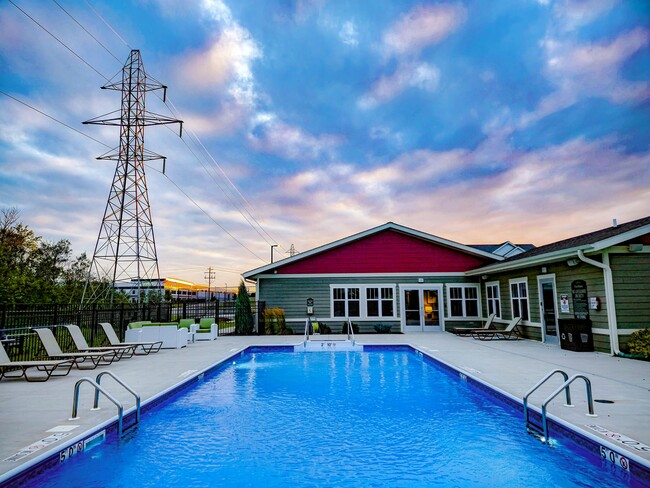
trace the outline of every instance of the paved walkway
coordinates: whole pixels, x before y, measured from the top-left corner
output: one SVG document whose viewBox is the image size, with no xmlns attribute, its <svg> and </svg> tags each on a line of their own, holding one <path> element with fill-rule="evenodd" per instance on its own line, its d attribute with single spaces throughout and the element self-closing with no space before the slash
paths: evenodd
<svg viewBox="0 0 650 488">
<path fill-rule="evenodd" d="M 609 438 L 585 426 L 595 424 L 609 431 L 626 436 L 639 444 L 629 441 L 627 447 L 619 442 L 609 442 L 619 447 L 619 451 L 650 466 L 650 450 L 642 450 L 640 444 L 650 446 L 650 362 L 617 358 L 601 353 L 577 353 L 532 341 L 496 341 L 486 342 L 457 337 L 447 333 L 416 333 L 403 335 L 361 335 L 356 338 L 359 343 L 375 343 L 410 344 L 451 365 L 521 400 L 528 389 L 552 369 L 561 368 L 570 374 L 585 373 L 592 381 L 594 399 L 614 402 L 595 404 L 596 418 L 588 417 L 584 385 L 576 383 L 572 388 L 572 398 L 576 408 L 564 408 L 562 394 L 549 405 L 549 415 L 569 423 L 593 437 L 604 440 Z M 90 371 L 73 370 L 68 377 L 53 378 L 43 383 L 29 383 L 23 380 L 1 380 L 0 386 L 0 480 L 25 464 L 31 464 L 48 452 L 58 452 L 63 444 L 91 429 L 116 418 L 116 409 L 103 397 L 99 411 L 91 411 L 93 396 L 91 386 L 83 385 L 80 396 L 79 419 L 70 421 L 74 383 L 81 377 L 94 377 L 103 370 L 109 369 L 141 394 L 143 403 L 187 378 L 251 344 L 296 344 L 303 338 L 296 336 L 262 336 L 258 337 L 221 337 L 215 341 L 198 342 L 180 350 L 163 350 L 157 354 L 136 357 Z M 113 384 L 110 376 L 101 381 L 128 409 L 134 406 L 134 398 Z M 561 384 L 559 375 L 530 398 L 535 407 Z M 48 443 L 59 436 L 63 438 L 44 447 L 38 442 L 46 438 Z"/>
</svg>

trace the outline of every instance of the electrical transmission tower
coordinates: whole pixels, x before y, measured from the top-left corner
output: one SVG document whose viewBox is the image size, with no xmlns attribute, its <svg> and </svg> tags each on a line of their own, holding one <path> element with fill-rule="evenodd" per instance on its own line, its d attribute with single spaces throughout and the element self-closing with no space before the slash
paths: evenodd
<svg viewBox="0 0 650 488">
<path fill-rule="evenodd" d="M 161 286 L 150 205 L 145 174 L 145 162 L 163 158 L 163 173 L 166 158 L 144 149 L 145 126 L 179 123 L 182 137 L 182 121 L 145 111 L 145 96 L 148 91 L 163 90 L 163 103 L 166 96 L 166 87 L 145 73 L 139 50 L 132 50 L 121 72 L 121 81 L 112 81 L 119 78 L 120 72 L 101 89 L 121 91 L 121 109 L 87 121 L 83 124 L 120 126 L 120 138 L 119 147 L 97 158 L 101 160 L 116 160 L 117 164 L 82 298 L 82 305 L 107 300 L 111 302 L 115 291 L 119 291 L 119 283 L 128 283 L 131 290 L 136 289 L 136 301 L 140 301 L 142 292 L 152 288 L 157 290 Z"/>
</svg>

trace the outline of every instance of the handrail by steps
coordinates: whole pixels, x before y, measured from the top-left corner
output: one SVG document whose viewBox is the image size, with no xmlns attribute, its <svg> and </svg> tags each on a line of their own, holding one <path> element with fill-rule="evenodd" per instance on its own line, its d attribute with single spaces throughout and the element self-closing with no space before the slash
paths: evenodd
<svg viewBox="0 0 650 488">
<path fill-rule="evenodd" d="M 72 417 L 68 420 L 76 420 L 80 418 L 77 414 L 80 387 L 82 383 L 86 382 L 90 384 L 98 391 L 105 395 L 118 409 L 118 430 L 121 436 L 123 429 L 122 431 L 123 421 L 123 405 L 114 397 L 89 377 L 83 377 L 77 381 L 74 388 L 73 398 Z"/>
<path fill-rule="evenodd" d="M 588 408 L 588 416 L 594 417 L 598 416 L 594 412 L 591 384 L 590 380 L 584 375 L 580 374 L 576 374 L 566 381 L 559 387 L 543 402 L 542 407 L 543 440 L 543 442 L 548 443 L 548 423 L 546 411 L 547 406 L 563 389 L 568 388 L 571 383 L 577 379 L 584 379 L 586 386 Z"/>
<path fill-rule="evenodd" d="M 554 375 L 559 373 L 563 376 L 564 382 L 568 381 L 568 377 L 567 373 L 559 369 L 555 369 L 550 372 L 536 384 L 527 392 L 523 398 L 523 403 L 525 423 L 526 427 L 530 428 L 529 412 L 528 405 L 528 397 L 540 387 L 548 380 Z M 568 384 L 565 389 L 566 401 L 565 406 L 569 407 L 573 407 L 571 402 L 570 389 Z"/>
<path fill-rule="evenodd" d="M 140 419 L 140 412 L 141 400 L 140 395 L 131 388 L 124 382 L 114 374 L 109 371 L 103 371 L 97 375 L 96 380 L 97 385 L 100 385 L 101 380 L 102 376 L 107 375 L 113 378 L 118 383 L 134 396 L 136 400 L 136 423 L 139 423 Z M 94 401 L 93 410 L 99 409 L 99 390 L 96 388 Z"/>
</svg>

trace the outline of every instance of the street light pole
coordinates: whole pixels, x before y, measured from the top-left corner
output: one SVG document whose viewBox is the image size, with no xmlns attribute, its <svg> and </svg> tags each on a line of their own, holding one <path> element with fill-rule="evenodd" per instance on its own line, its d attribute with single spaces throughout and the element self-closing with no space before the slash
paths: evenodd
<svg viewBox="0 0 650 488">
<path fill-rule="evenodd" d="M 273 249 L 279 245 L 275 244 L 270 246 L 271 250 L 270 248 L 271 254 L 271 263 L 273 263 L 274 262 L 273 257 Z"/>
</svg>

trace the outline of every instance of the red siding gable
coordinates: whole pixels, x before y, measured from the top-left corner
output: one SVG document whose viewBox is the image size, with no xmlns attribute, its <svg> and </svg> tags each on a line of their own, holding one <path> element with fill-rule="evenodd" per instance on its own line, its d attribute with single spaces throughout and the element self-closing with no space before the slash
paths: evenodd
<svg viewBox="0 0 650 488">
<path fill-rule="evenodd" d="M 392 230 L 380 232 L 277 268 L 277 274 L 319 274 L 342 273 L 393 273 L 462 272 L 491 263 L 491 260 Z"/>
</svg>

